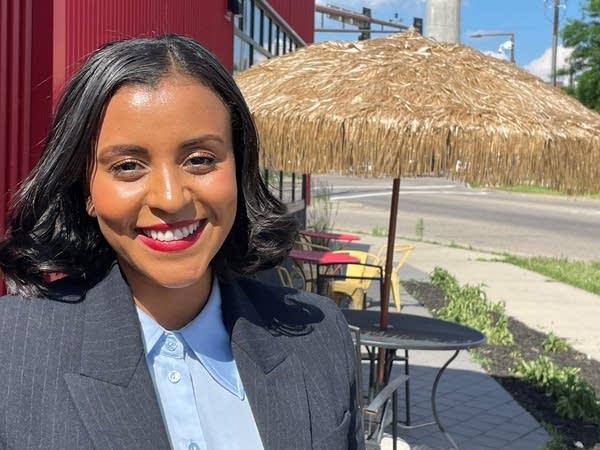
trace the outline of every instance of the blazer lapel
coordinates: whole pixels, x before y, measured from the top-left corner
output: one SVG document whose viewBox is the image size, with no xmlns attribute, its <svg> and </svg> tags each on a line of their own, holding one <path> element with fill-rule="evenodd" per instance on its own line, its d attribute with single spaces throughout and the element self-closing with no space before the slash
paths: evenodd
<svg viewBox="0 0 600 450">
<path fill-rule="evenodd" d="M 309 408 L 302 364 L 295 354 L 286 352 L 278 341 L 269 331 L 267 326 L 254 307 L 251 301 L 236 282 L 221 282 L 222 301 L 224 321 L 231 333 L 233 353 L 265 450 L 302 450 L 311 448 L 311 428 Z"/>
<path fill-rule="evenodd" d="M 65 374 L 64 378 L 83 422 L 96 448 L 146 448 L 169 449 L 169 444 L 153 385 L 143 354 L 143 347 L 137 315 L 129 289 L 120 272 L 118 265 L 114 264 L 107 276 L 87 293 L 85 300 L 85 320 L 80 373 Z"/>
</svg>

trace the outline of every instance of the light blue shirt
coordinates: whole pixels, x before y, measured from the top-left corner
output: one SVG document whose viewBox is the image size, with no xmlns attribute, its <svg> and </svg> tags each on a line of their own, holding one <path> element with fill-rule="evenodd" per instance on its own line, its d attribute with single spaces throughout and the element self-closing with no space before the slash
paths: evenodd
<svg viewBox="0 0 600 450">
<path fill-rule="evenodd" d="M 262 442 L 232 354 L 230 338 L 223 324 L 219 283 L 214 279 L 211 293 L 205 306 L 199 315 L 183 328 L 173 331 L 166 330 L 137 307 L 137 311 L 141 326 L 147 363 L 151 374 L 172 448 L 176 450 L 232 450 L 236 449 L 263 450 Z"/>
</svg>

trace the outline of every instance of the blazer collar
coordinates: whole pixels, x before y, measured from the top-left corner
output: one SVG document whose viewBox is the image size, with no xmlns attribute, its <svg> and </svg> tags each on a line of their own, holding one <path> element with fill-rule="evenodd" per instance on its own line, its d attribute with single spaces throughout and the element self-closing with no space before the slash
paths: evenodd
<svg viewBox="0 0 600 450">
<path fill-rule="evenodd" d="M 69 392 L 90 437 L 97 448 L 147 448 L 166 449 L 170 448 L 160 409 L 149 372 L 143 356 L 143 347 L 139 323 L 130 291 L 120 272 L 119 266 L 115 262 L 105 278 L 88 291 L 84 300 L 85 318 L 80 371 L 63 375 Z"/>
<path fill-rule="evenodd" d="M 254 302 L 283 302 L 287 299 L 270 297 L 266 289 L 259 292 L 255 291 L 252 300 L 236 281 L 221 282 L 222 303 L 224 323 L 230 332 L 233 352 L 237 367 L 255 419 L 265 450 L 287 449 L 296 450 L 311 448 L 311 421 L 303 365 L 299 358 L 294 352 L 284 348 L 276 336 L 277 321 L 268 324 L 254 306 Z M 275 318 L 269 317 L 269 322 Z"/>
<path fill-rule="evenodd" d="M 143 355 L 143 346 L 139 322 L 131 292 L 116 262 L 104 278 L 87 292 L 85 300 L 85 322 L 81 368 L 80 374 L 121 386 L 127 386 Z M 235 280 L 221 282 L 223 319 L 232 341 L 232 346 L 251 360 L 266 375 L 285 360 L 289 356 L 270 331 L 271 327 L 258 312 L 253 303 Z M 115 355 L 119 355 L 117 366 Z"/>
<path fill-rule="evenodd" d="M 263 373 L 267 374 L 287 358 L 286 352 L 269 331 L 268 326 L 260 315 L 252 302 L 235 280 L 221 282 L 222 309 L 224 323 L 230 334 L 233 347 L 242 352 L 258 366 Z"/>
<path fill-rule="evenodd" d="M 122 386 L 127 386 L 133 375 L 143 355 L 143 347 L 139 322 L 130 290 L 120 271 L 118 264 L 114 263 L 106 277 L 97 284 L 87 293 L 85 301 L 86 320 L 84 332 L 81 368 L 81 374 L 106 382 Z"/>
</svg>

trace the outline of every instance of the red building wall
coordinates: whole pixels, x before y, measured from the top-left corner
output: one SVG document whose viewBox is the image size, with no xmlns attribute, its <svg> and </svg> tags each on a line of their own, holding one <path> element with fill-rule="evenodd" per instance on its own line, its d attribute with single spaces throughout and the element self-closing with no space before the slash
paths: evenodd
<svg viewBox="0 0 600 450">
<path fill-rule="evenodd" d="M 49 75 L 52 62 L 48 46 L 52 41 L 52 3 L 44 0 L 1 0 L 0 7 L 0 232 L 4 229 L 8 201 L 18 182 L 24 178 L 39 155 L 50 119 L 50 113 L 52 106 L 52 81 Z"/>
<path fill-rule="evenodd" d="M 54 68 L 53 79 L 55 96 L 59 95 L 66 81 L 79 66 L 86 55 L 105 42 L 132 36 L 151 36 L 171 32 L 188 35 L 202 43 L 214 53 L 230 70 L 232 65 L 233 31 L 232 17 L 227 13 L 227 0 L 209 1 L 187 0 L 54 0 Z"/>
<path fill-rule="evenodd" d="M 269 3 L 273 9 L 277 11 L 280 16 L 301 36 L 306 43 L 312 43 L 314 39 L 314 10 L 315 0 L 269 0 Z"/>
</svg>

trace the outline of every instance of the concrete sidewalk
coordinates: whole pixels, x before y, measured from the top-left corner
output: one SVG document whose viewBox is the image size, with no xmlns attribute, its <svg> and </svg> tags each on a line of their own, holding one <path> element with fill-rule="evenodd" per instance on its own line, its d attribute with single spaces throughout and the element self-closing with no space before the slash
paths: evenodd
<svg viewBox="0 0 600 450">
<path fill-rule="evenodd" d="M 401 280 L 413 279 L 427 281 L 432 270 L 437 266 L 444 268 L 457 278 L 460 283 L 482 284 L 491 301 L 505 301 L 507 314 L 518 319 L 530 327 L 546 333 L 551 331 L 569 341 L 573 347 L 600 361 L 600 330 L 595 323 L 600 315 L 600 297 L 549 279 L 545 277 L 509 264 L 493 261 L 496 257 L 492 254 L 420 242 L 416 242 L 414 251 L 401 271 Z M 438 402 L 441 421 L 461 449 L 540 449 L 549 439 L 547 432 L 513 398 L 464 351 L 448 368 L 441 379 L 438 391 Z M 450 356 L 447 352 L 432 352 L 414 351 L 410 353 L 411 369 L 411 394 L 413 423 L 432 421 L 430 389 L 436 372 Z M 445 449 L 451 447 L 436 426 L 401 431 L 401 436 L 412 449 Z M 402 313 L 430 315 L 428 311 L 402 289 Z M 386 238 L 363 235 L 360 246 L 374 252 L 386 243 Z M 400 401 L 400 415 L 403 415 L 403 400 Z"/>
</svg>

